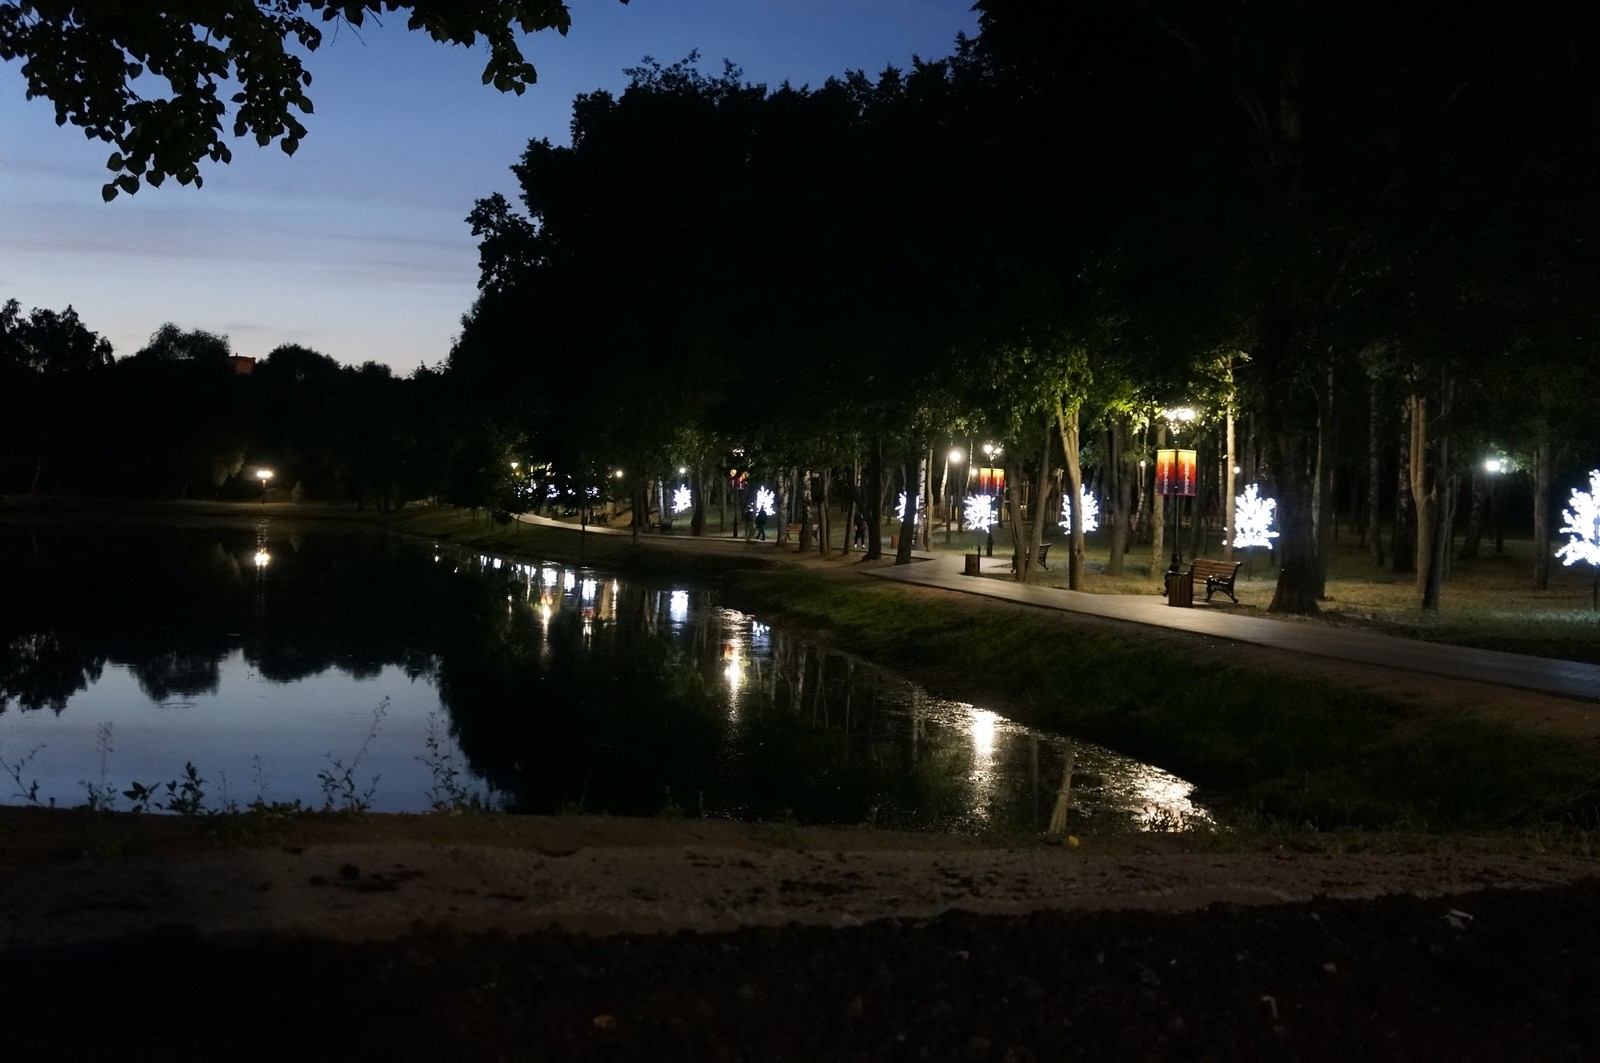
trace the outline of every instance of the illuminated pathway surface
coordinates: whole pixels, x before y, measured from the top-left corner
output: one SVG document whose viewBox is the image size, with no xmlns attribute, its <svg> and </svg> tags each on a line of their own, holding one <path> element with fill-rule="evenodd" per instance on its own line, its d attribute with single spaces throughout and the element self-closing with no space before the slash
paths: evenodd
<svg viewBox="0 0 1600 1063">
<path fill-rule="evenodd" d="M 1178 630 L 1332 659 L 1516 688 L 1581 700 L 1600 701 L 1600 665 L 1434 643 L 1318 624 L 1240 615 L 1227 603 L 1207 604 L 1197 598 L 1193 608 L 1169 607 L 1161 595 L 1106 595 L 1016 584 L 1008 580 L 963 575 L 963 555 L 928 555 L 916 564 L 872 569 L 874 576 L 906 583 L 1006 600 L 1026 605 Z M 1010 558 L 983 558 L 983 571 L 1010 574 Z"/>
</svg>

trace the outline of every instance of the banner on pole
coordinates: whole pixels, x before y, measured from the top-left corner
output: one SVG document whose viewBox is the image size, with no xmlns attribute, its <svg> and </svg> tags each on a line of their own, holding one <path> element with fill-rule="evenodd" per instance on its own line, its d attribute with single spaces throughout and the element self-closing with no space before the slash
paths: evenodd
<svg viewBox="0 0 1600 1063">
<path fill-rule="evenodd" d="M 1194 496 L 1196 492 L 1196 475 L 1197 451 L 1190 449 L 1158 449 L 1156 453 L 1156 493 L 1168 496 Z"/>
</svg>

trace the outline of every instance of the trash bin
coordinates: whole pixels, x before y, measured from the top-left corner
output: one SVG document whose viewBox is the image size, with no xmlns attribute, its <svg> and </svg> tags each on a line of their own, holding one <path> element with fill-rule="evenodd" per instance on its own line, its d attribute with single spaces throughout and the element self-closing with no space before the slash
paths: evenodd
<svg viewBox="0 0 1600 1063">
<path fill-rule="evenodd" d="M 1190 575 L 1186 572 L 1175 572 L 1169 571 L 1166 575 L 1166 596 L 1168 605 L 1178 607 L 1192 607 L 1193 585 Z"/>
<path fill-rule="evenodd" d="M 970 576 L 976 576 L 980 575 L 981 554 L 977 553 L 968 553 L 964 555 L 965 561 L 964 574 Z"/>
</svg>

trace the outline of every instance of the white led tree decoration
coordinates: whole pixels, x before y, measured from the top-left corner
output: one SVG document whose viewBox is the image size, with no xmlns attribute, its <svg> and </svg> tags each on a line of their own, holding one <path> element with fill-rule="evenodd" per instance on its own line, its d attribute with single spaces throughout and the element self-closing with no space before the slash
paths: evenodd
<svg viewBox="0 0 1600 1063">
<path fill-rule="evenodd" d="M 1081 486 L 1079 508 L 1084 516 L 1083 530 L 1087 533 L 1098 530 L 1099 522 L 1099 504 L 1086 486 Z M 1066 532 L 1070 534 L 1072 530 L 1072 514 L 1065 494 L 1063 494 L 1062 505 L 1062 520 L 1057 523 Z"/>
<path fill-rule="evenodd" d="M 1590 491 L 1586 492 L 1576 488 L 1571 490 L 1571 506 L 1563 511 L 1564 526 L 1558 531 L 1569 536 L 1568 542 L 1556 551 L 1556 556 L 1562 558 L 1565 567 L 1584 561 L 1590 565 L 1594 576 L 1592 595 L 1594 607 L 1600 611 L 1600 468 L 1589 473 Z"/>
<path fill-rule="evenodd" d="M 905 492 L 901 492 L 898 497 L 896 509 L 896 516 L 897 520 L 904 521 L 907 502 L 907 497 Z M 921 499 L 919 495 L 916 501 L 915 511 L 913 521 L 914 525 L 920 523 L 921 517 Z"/>
<path fill-rule="evenodd" d="M 1270 529 L 1274 519 L 1276 502 L 1274 498 L 1260 496 L 1258 485 L 1252 483 L 1235 499 L 1235 517 L 1236 527 L 1232 545 L 1235 549 L 1271 545 L 1271 540 L 1278 537 L 1279 533 Z"/>
<path fill-rule="evenodd" d="M 692 508 L 692 493 L 686 484 L 678 486 L 674 491 L 672 504 L 674 513 L 681 513 Z"/>
<path fill-rule="evenodd" d="M 769 516 L 775 515 L 775 495 L 771 490 L 765 487 L 759 487 L 756 492 L 754 510 L 757 514 L 765 513 Z"/>
<path fill-rule="evenodd" d="M 968 526 L 980 531 L 987 530 L 995 523 L 996 515 L 993 496 L 985 494 L 968 495 L 964 501 L 964 516 Z"/>
</svg>

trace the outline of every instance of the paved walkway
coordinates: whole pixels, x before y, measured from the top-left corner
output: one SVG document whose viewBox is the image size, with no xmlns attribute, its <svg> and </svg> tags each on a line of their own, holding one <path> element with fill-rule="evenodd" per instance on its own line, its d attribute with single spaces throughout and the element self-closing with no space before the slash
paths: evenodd
<svg viewBox="0 0 1600 1063">
<path fill-rule="evenodd" d="M 1020 604 L 1178 630 L 1344 661 L 1502 686 L 1591 702 L 1600 702 L 1600 665 L 1441 644 L 1292 619 L 1242 615 L 1226 602 L 1211 605 L 1198 599 L 1192 608 L 1169 607 L 1162 595 L 1095 594 L 1020 584 L 984 576 L 1010 573 L 1010 556 L 981 559 L 983 577 L 964 576 L 964 554 L 951 552 L 917 553 L 913 564 L 865 569 L 870 575 L 889 580 L 1015 602 Z M 524 514 L 522 522 L 575 530 L 572 524 Z M 590 527 L 588 531 L 603 534 L 630 534 L 630 530 Z M 709 538 L 695 543 L 734 543 L 738 540 Z"/>
<path fill-rule="evenodd" d="M 1016 602 L 1027 605 L 1191 632 L 1328 658 L 1510 687 L 1600 703 L 1600 665 L 1440 644 L 1315 623 L 1241 615 L 1228 603 L 1208 604 L 1199 599 L 1192 608 L 1169 607 L 1161 595 L 1104 595 L 1017 584 L 1005 579 L 964 576 L 962 554 L 919 554 L 917 564 L 876 568 L 871 574 L 885 579 Z M 1010 559 L 982 558 L 982 573 L 1010 573 Z"/>
</svg>

